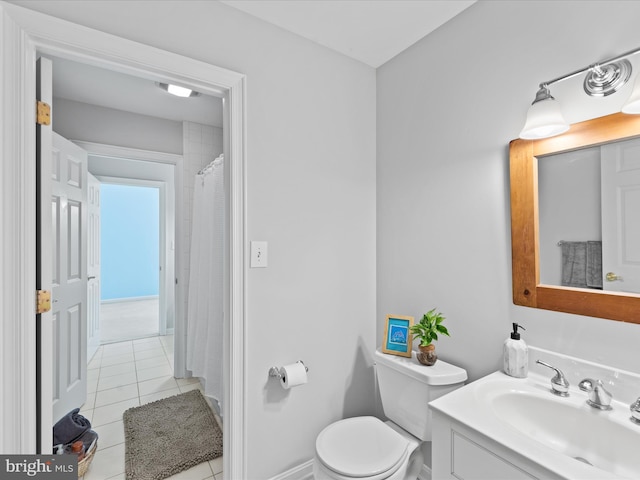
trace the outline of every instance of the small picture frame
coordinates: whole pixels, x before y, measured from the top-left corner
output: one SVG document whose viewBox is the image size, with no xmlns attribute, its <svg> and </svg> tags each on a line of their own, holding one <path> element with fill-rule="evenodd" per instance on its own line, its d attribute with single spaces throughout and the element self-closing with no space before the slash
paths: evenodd
<svg viewBox="0 0 640 480">
<path fill-rule="evenodd" d="M 391 315 L 387 315 L 386 320 L 382 348 L 382 352 L 384 353 L 408 357 L 412 356 L 412 342 L 413 338 L 410 329 L 414 322 L 414 318 L 410 316 Z"/>
</svg>

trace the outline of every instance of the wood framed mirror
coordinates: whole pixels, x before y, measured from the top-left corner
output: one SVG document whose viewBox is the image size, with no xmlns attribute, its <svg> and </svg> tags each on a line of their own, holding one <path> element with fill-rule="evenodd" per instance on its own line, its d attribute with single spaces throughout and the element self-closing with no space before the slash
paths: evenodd
<svg viewBox="0 0 640 480">
<path fill-rule="evenodd" d="M 538 199 L 538 157 L 585 148 L 640 136 L 640 116 L 617 113 L 572 125 L 569 131 L 559 136 L 537 140 L 516 139 L 510 142 L 511 224 L 513 301 L 518 305 L 640 324 L 640 293 L 616 292 L 540 284 L 539 206 Z"/>
</svg>

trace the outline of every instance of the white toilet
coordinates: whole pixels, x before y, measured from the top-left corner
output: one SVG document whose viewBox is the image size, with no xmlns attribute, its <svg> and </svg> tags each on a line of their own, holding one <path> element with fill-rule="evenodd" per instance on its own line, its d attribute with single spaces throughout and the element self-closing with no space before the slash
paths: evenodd
<svg viewBox="0 0 640 480">
<path fill-rule="evenodd" d="M 412 358 L 385 354 L 377 350 L 375 354 L 375 366 L 384 414 L 390 421 L 384 422 L 374 417 L 367 416 L 350 418 L 338 421 L 324 428 L 317 437 L 313 471 L 315 480 L 415 480 L 423 464 L 423 455 L 420 447 L 422 442 L 431 440 L 431 414 L 428 408 L 429 402 L 462 386 L 468 377 L 465 370 L 440 360 L 430 367 L 419 364 L 413 351 Z"/>
</svg>

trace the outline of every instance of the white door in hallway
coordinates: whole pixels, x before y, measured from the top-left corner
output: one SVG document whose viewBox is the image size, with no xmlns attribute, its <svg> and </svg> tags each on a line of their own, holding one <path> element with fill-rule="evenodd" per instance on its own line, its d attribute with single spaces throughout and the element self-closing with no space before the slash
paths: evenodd
<svg viewBox="0 0 640 480">
<path fill-rule="evenodd" d="M 87 292 L 87 191 L 87 153 L 76 145 L 53 132 L 53 149 L 51 163 L 52 227 L 52 247 L 53 273 L 52 277 L 53 353 L 53 421 L 55 422 L 71 410 L 85 404 L 87 393 L 87 315 L 88 311 Z"/>
<path fill-rule="evenodd" d="M 37 228 L 36 289 L 51 291 L 51 310 L 36 316 L 37 328 L 37 380 L 38 408 L 37 415 L 38 437 L 37 451 L 44 454 L 52 452 L 52 425 L 71 410 L 84 405 L 87 395 L 87 218 L 87 153 L 79 147 L 53 132 L 52 125 L 37 125 L 36 146 L 37 186 Z M 45 57 L 37 60 L 36 98 L 52 105 L 52 62 Z"/>
<path fill-rule="evenodd" d="M 640 209 L 640 139 L 616 142 L 602 146 L 601 165 L 602 200 L 602 250 L 603 289 L 634 293 L 640 293 L 640 224 L 637 213 Z"/>
<path fill-rule="evenodd" d="M 100 344 L 100 288 L 101 284 L 100 279 L 100 181 L 93 175 L 89 172 L 87 185 L 88 187 L 88 200 L 87 207 L 88 211 L 87 270 L 88 277 L 87 302 L 87 360 L 90 361 L 95 354 Z"/>
</svg>

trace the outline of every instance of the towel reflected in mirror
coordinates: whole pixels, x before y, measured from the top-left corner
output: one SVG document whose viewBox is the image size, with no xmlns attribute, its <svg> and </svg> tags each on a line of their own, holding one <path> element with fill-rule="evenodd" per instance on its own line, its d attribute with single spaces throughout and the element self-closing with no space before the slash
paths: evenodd
<svg viewBox="0 0 640 480">
<path fill-rule="evenodd" d="M 562 241 L 560 244 L 562 251 L 562 272 L 561 285 L 580 288 L 589 288 L 602 289 L 602 241 Z"/>
</svg>

